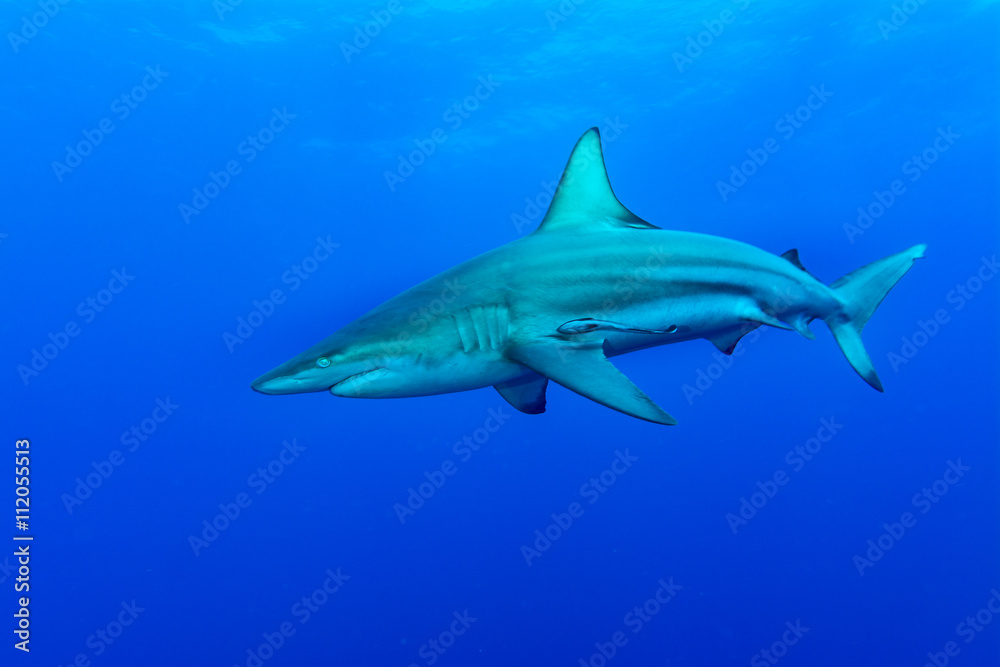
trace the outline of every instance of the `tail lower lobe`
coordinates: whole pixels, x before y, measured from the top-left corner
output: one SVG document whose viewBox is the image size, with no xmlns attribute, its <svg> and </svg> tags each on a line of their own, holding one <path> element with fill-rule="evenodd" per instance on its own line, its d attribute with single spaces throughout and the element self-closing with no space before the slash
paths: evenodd
<svg viewBox="0 0 1000 667">
<path fill-rule="evenodd" d="M 861 333 L 868 320 L 891 289 L 913 265 L 914 260 L 922 257 L 927 246 L 920 244 L 862 267 L 842 277 L 830 285 L 846 305 L 841 312 L 825 320 L 843 353 L 856 372 L 870 385 L 881 392 L 883 388 L 861 339 Z"/>
</svg>

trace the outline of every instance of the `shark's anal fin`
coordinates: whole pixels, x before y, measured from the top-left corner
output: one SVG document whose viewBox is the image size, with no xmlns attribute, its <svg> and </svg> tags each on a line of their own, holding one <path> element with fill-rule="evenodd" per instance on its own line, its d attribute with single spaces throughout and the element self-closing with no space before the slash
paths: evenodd
<svg viewBox="0 0 1000 667">
<path fill-rule="evenodd" d="M 795 327 L 779 319 L 774 312 L 768 312 L 758 306 L 750 309 L 745 313 L 744 317 L 747 321 L 766 325 L 781 329 L 790 330 L 795 330 Z"/>
<path fill-rule="evenodd" d="M 536 373 L 530 373 L 515 379 L 497 384 L 493 386 L 503 398 L 513 407 L 523 413 L 530 414 L 540 414 L 545 412 L 546 399 L 545 395 L 548 379 Z"/>
<path fill-rule="evenodd" d="M 541 342 L 513 346 L 508 349 L 508 357 L 571 390 L 606 406 L 634 417 L 656 423 L 670 425 L 676 424 L 676 420 L 651 400 L 609 361 L 600 345 L 583 346 Z"/>
<path fill-rule="evenodd" d="M 810 320 L 805 315 L 795 318 L 789 323 L 781 321 L 775 316 L 760 309 L 747 314 L 746 319 L 740 327 L 724 330 L 705 338 L 713 343 L 719 351 L 727 355 L 732 355 L 740 339 L 747 334 L 763 325 L 767 325 L 786 330 L 795 330 L 810 341 L 816 338 L 808 326 Z"/>
</svg>

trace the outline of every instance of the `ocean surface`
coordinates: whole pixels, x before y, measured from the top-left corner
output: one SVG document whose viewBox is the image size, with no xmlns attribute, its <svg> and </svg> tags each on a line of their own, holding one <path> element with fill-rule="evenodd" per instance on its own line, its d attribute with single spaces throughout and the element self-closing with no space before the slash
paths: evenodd
<svg viewBox="0 0 1000 667">
<path fill-rule="evenodd" d="M 0 245 L 4 535 L 0 535 L 0 664 L 67 666 L 457 666 L 1000 665 L 1000 457 L 998 453 L 998 157 L 1000 5 L 986 0 L 543 2 L 408 0 L 349 2 L 6 0 L 0 4 L 3 167 Z M 669 427 L 632 419 L 550 382 L 545 415 L 519 414 L 491 388 L 422 398 L 369 400 L 310 394 L 265 397 L 249 383 L 413 284 L 535 230 L 575 141 L 592 126 L 600 128 L 610 180 L 624 205 L 657 226 L 734 238 L 778 254 L 797 247 L 804 267 L 826 283 L 877 259 L 925 242 L 928 251 L 890 293 L 864 330 L 864 341 L 886 389 L 881 395 L 856 376 L 822 321 L 813 323 L 816 340 L 765 326 L 726 357 L 704 339 L 615 357 L 614 364 L 680 422 Z"/>
</svg>

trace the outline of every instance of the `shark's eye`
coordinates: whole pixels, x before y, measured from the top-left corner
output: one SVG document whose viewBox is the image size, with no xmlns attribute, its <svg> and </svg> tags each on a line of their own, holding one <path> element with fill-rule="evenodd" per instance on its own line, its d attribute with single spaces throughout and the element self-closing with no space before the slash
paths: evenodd
<svg viewBox="0 0 1000 667">
<path fill-rule="evenodd" d="M 329 359 L 325 357 L 319 357 L 316 362 L 319 367 L 324 368 L 328 367 L 331 363 Z"/>
</svg>

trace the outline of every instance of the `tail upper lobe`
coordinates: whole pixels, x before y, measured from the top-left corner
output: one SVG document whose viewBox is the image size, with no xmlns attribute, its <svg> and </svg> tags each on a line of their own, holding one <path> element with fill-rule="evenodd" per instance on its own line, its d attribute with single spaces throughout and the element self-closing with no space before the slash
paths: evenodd
<svg viewBox="0 0 1000 667">
<path fill-rule="evenodd" d="M 878 391 L 884 390 L 861 339 L 861 333 L 868 320 L 890 290 L 911 267 L 916 259 L 923 257 L 926 246 L 922 244 L 874 262 L 847 274 L 830 285 L 844 303 L 842 311 L 825 320 L 848 361 L 862 378 Z"/>
</svg>

